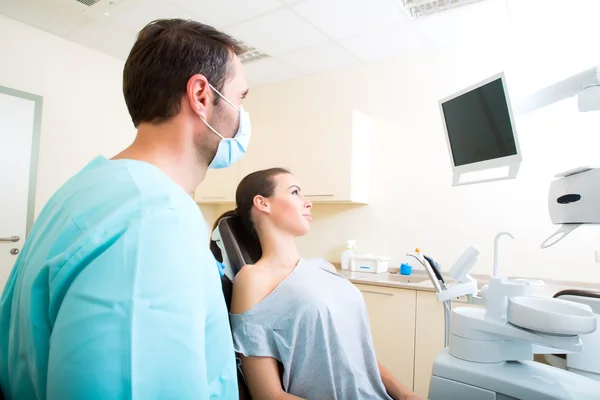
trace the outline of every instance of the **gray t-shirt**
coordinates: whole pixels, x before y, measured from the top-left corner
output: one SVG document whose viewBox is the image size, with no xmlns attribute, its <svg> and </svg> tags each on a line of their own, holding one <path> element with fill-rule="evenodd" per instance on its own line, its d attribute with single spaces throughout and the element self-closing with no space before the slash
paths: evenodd
<svg viewBox="0 0 600 400">
<path fill-rule="evenodd" d="M 285 391 L 301 398 L 312 400 L 353 400 L 390 399 L 382 382 L 373 346 L 366 306 L 359 290 L 346 279 L 335 272 L 330 264 L 320 259 L 311 260 L 301 259 L 295 269 L 266 297 L 251 309 L 241 314 L 231 314 L 235 351 L 246 356 L 263 356 L 276 358 L 283 366 L 282 382 Z"/>
</svg>

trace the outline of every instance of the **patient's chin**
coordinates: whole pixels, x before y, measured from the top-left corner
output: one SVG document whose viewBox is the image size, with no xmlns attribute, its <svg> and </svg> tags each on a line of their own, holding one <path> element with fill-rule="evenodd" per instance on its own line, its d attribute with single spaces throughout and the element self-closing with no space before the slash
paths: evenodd
<svg viewBox="0 0 600 400">
<path fill-rule="evenodd" d="M 299 226 L 294 229 L 294 236 L 299 237 L 304 236 L 308 234 L 310 230 L 310 224 L 308 223 L 304 224 L 301 224 L 304 226 Z"/>
</svg>

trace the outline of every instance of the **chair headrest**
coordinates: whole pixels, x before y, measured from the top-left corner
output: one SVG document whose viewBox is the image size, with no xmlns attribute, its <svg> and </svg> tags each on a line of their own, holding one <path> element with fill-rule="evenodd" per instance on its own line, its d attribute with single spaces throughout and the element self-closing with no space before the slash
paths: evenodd
<svg viewBox="0 0 600 400">
<path fill-rule="evenodd" d="M 262 255 L 262 250 L 257 237 L 250 234 L 244 226 L 239 216 L 229 216 L 221 219 L 217 225 L 227 257 L 235 276 L 244 265 L 256 263 Z"/>
</svg>

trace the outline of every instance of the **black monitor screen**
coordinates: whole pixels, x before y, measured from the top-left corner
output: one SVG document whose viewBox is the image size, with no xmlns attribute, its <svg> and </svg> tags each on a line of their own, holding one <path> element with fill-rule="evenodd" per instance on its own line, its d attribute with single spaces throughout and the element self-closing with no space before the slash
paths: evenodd
<svg viewBox="0 0 600 400">
<path fill-rule="evenodd" d="M 453 158 L 455 166 L 459 166 L 508 156 L 516 155 L 517 151 L 502 80 L 498 78 L 492 82 L 461 95 L 442 104 L 443 112 Z"/>
</svg>

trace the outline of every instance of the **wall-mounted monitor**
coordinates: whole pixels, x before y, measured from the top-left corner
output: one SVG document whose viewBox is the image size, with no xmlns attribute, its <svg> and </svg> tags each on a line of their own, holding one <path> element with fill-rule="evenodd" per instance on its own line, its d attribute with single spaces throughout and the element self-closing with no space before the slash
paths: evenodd
<svg viewBox="0 0 600 400">
<path fill-rule="evenodd" d="M 439 101 L 443 125 L 453 170 L 453 186 L 516 178 L 522 159 L 504 73 L 500 73 L 466 88 Z"/>
</svg>

